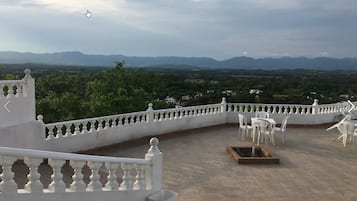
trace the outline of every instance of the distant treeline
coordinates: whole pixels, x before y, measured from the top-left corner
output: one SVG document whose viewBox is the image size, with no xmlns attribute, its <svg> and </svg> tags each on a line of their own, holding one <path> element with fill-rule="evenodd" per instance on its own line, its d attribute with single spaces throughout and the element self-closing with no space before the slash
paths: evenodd
<svg viewBox="0 0 357 201">
<path fill-rule="evenodd" d="M 357 101 L 357 71 L 326 71 L 295 69 L 291 70 L 244 70 L 222 69 L 214 70 L 195 68 L 186 68 L 182 69 L 172 68 L 125 68 L 120 61 L 113 68 L 93 67 L 55 66 L 39 65 L 35 64 L 13 65 L 4 64 L 0 65 L 0 79 L 22 79 L 24 68 L 30 68 L 33 76 L 36 80 L 36 106 L 37 114 L 43 114 L 45 122 L 52 122 L 98 116 L 138 111 L 146 110 L 149 102 L 153 103 L 155 109 L 173 107 L 177 105 L 183 106 L 209 104 L 220 102 L 222 97 L 226 97 L 228 102 L 251 102 L 312 104 L 315 97 L 322 103 L 333 103 L 348 99 Z"/>
</svg>

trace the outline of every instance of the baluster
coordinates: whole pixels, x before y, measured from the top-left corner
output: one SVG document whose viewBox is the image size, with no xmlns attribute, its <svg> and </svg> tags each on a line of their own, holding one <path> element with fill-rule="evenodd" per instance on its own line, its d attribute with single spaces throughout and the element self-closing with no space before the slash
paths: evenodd
<svg viewBox="0 0 357 201">
<path fill-rule="evenodd" d="M 8 86 L 8 91 L 7 98 L 13 98 L 14 97 L 14 93 L 13 89 L 14 85 L 10 84 Z"/>
<path fill-rule="evenodd" d="M 129 120 L 127 116 L 123 117 L 125 118 L 124 121 L 124 126 L 127 126 L 129 124 Z"/>
<path fill-rule="evenodd" d="M 80 133 L 80 123 L 75 123 L 73 124 L 74 126 L 74 130 L 73 135 L 79 135 Z"/>
<path fill-rule="evenodd" d="M 97 132 L 98 131 L 104 130 L 103 129 L 103 120 L 98 120 Z"/>
<path fill-rule="evenodd" d="M 62 127 L 60 126 L 55 126 L 56 128 L 56 133 L 55 138 L 60 138 L 62 135 L 62 129 L 61 131 Z"/>
<path fill-rule="evenodd" d="M 134 125 L 136 121 L 136 117 L 137 118 L 135 115 L 132 115 L 131 118 L 130 125 Z"/>
<path fill-rule="evenodd" d="M 161 118 L 162 114 L 161 113 L 157 113 L 157 120 L 159 121 L 163 120 Z"/>
<path fill-rule="evenodd" d="M 248 106 L 246 105 L 244 105 L 244 111 L 242 112 L 248 112 Z"/>
<path fill-rule="evenodd" d="M 108 130 L 106 129 L 110 128 L 110 124 L 109 123 L 110 119 L 106 119 L 105 122 L 104 130 Z"/>
<path fill-rule="evenodd" d="M 228 106 L 227 112 L 231 112 L 234 111 L 234 105 L 231 105 L 227 104 Z M 233 106 L 233 110 L 232 108 Z"/>
<path fill-rule="evenodd" d="M 4 85 L 1 85 L 0 83 L 0 99 L 4 99 L 5 98 L 4 93 Z"/>
<path fill-rule="evenodd" d="M 91 180 L 89 184 L 88 185 L 87 189 L 90 191 L 102 191 L 102 185 L 100 181 L 99 169 L 102 165 L 104 163 L 100 162 L 95 162 L 89 161 L 88 163 L 88 167 L 92 169 L 91 170 L 92 174 L 91 173 L 90 180 Z"/>
<path fill-rule="evenodd" d="M 55 138 L 53 130 L 54 128 L 54 126 L 49 126 L 48 128 L 47 126 L 48 132 L 48 136 L 45 138 L 49 140 L 51 139 L 54 139 Z"/>
<path fill-rule="evenodd" d="M 197 109 L 193 109 L 193 116 L 198 116 L 198 112 Z"/>
<path fill-rule="evenodd" d="M 25 157 L 24 160 L 25 164 L 28 166 L 30 171 L 27 177 L 29 181 L 28 182 L 25 186 L 25 190 L 32 193 L 42 193 L 43 191 L 43 185 L 40 181 L 39 179 L 40 177 L 38 170 L 39 165 L 42 163 L 43 159 L 39 158 L 37 158 Z"/>
<path fill-rule="evenodd" d="M 146 184 L 145 183 L 145 178 L 144 171 L 146 167 L 146 165 L 144 164 L 136 164 L 135 166 L 137 174 L 136 175 L 135 181 L 133 189 L 136 190 L 141 190 L 145 189 Z"/>
<path fill-rule="evenodd" d="M 117 118 L 116 125 L 117 127 L 122 126 L 122 120 L 123 116 L 122 118 L 121 116 Z"/>
<path fill-rule="evenodd" d="M 18 84 L 14 85 L 16 86 L 16 91 L 15 98 L 16 98 L 20 97 L 21 93 L 20 85 Z"/>
<path fill-rule="evenodd" d="M 0 163 L 2 167 L 2 173 L 0 176 L 0 177 L 2 181 L 0 184 L 0 189 L 1 193 L 8 194 L 13 194 L 17 193 L 17 185 L 14 180 L 14 174 L 12 171 L 12 165 L 17 159 L 17 157 L 9 156 L 1 156 L 0 154 Z"/>
<path fill-rule="evenodd" d="M 65 127 L 66 125 L 66 129 L 64 137 L 67 137 L 71 135 L 71 125 L 73 124 L 66 124 Z"/>
<path fill-rule="evenodd" d="M 141 122 L 144 123 L 146 122 L 146 115 L 141 115 Z"/>
<path fill-rule="evenodd" d="M 106 183 L 105 187 L 106 189 L 112 191 L 117 191 L 119 189 L 119 185 L 117 181 L 117 176 L 116 172 L 119 166 L 119 164 L 117 163 L 109 163 L 109 162 L 105 164 L 109 172 L 107 185 Z"/>
<path fill-rule="evenodd" d="M 133 184 L 131 176 L 131 172 L 132 166 L 131 164 L 123 163 L 122 162 L 121 167 L 123 171 L 123 178 L 122 176 L 123 181 L 120 185 L 119 189 L 122 190 L 132 190 L 133 186 Z"/>
<path fill-rule="evenodd" d="M 88 122 L 83 122 L 81 123 L 82 127 L 81 134 L 82 134 L 88 133 Z"/>
<path fill-rule="evenodd" d="M 89 132 L 94 132 L 96 130 L 95 127 L 95 121 L 90 121 L 90 128 Z"/>
<path fill-rule="evenodd" d="M 52 182 L 51 183 L 48 187 L 51 191 L 56 192 L 65 192 L 66 186 L 62 179 L 63 177 L 62 173 L 61 172 L 61 167 L 65 164 L 65 160 L 59 159 L 51 159 L 50 157 L 49 162 L 49 163 L 53 169 L 53 173 L 51 177 L 52 178 Z"/>
<path fill-rule="evenodd" d="M 71 185 L 70 184 L 70 189 L 75 192 L 85 192 L 86 190 L 86 185 L 83 181 L 83 176 L 82 172 L 81 172 L 84 165 L 85 165 L 85 161 L 70 161 L 70 166 L 74 169 L 74 173 L 72 177 L 73 181 Z"/>
<path fill-rule="evenodd" d="M 66 130 L 63 128 L 66 128 L 65 125 L 60 125 L 60 127 L 57 131 L 57 138 L 59 138 L 63 137 L 65 133 L 63 133 L 63 130 Z"/>
</svg>

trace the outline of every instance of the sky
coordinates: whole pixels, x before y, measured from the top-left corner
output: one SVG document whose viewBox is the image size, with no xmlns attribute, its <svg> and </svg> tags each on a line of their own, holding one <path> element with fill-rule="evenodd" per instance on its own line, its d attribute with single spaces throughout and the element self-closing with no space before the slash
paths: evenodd
<svg viewBox="0 0 357 201">
<path fill-rule="evenodd" d="M 120 54 L 128 56 L 173 56 L 196 57 L 210 57 L 221 60 L 239 56 L 247 56 L 256 58 L 267 57 L 282 57 L 286 56 L 297 57 L 319 57 L 324 56 L 340 58 L 347 57 L 357 57 L 357 0 L 352 0 L 0 0 L 0 51 L 14 51 L 39 53 L 69 51 L 80 51 L 87 54 Z"/>
</svg>

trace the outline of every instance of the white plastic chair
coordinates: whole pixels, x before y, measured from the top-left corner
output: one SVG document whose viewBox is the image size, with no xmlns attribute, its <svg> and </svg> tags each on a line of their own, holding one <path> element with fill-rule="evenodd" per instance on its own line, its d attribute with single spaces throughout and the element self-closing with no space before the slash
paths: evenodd
<svg viewBox="0 0 357 201">
<path fill-rule="evenodd" d="M 326 129 L 326 131 L 333 130 L 331 129 L 337 128 L 337 129 L 341 134 L 337 139 L 339 140 L 340 139 L 344 136 L 343 132 L 344 128 L 344 122 L 350 120 L 352 119 L 350 118 L 352 118 L 350 114 L 346 114 L 348 115 L 345 115 L 345 117 L 337 123 Z"/>
<path fill-rule="evenodd" d="M 357 136 L 357 128 L 353 130 L 355 131 L 353 132 L 352 137 L 353 145 L 355 145 L 355 139 Z"/>
<path fill-rule="evenodd" d="M 282 136 L 282 144 L 285 144 L 286 138 L 286 133 L 287 121 L 290 116 L 288 116 L 284 118 L 280 126 L 281 127 L 275 127 L 274 130 L 280 132 Z"/>
<path fill-rule="evenodd" d="M 355 134 L 354 134 L 356 129 L 355 128 L 355 124 L 356 122 L 349 120 L 347 120 L 343 122 L 343 133 L 342 135 L 343 139 L 343 143 L 344 147 L 346 146 L 348 137 L 350 137 L 350 141 L 352 141 L 352 138 L 353 140 Z"/>
<path fill-rule="evenodd" d="M 255 113 L 255 117 L 258 118 L 269 118 L 269 113 L 264 111 L 258 111 Z"/>
<path fill-rule="evenodd" d="M 239 120 L 238 124 L 239 128 L 239 132 L 241 135 L 242 140 L 244 140 L 244 137 L 248 135 L 250 130 L 252 133 L 252 126 L 248 125 L 247 120 L 245 116 L 241 114 L 238 114 L 238 118 Z"/>
<path fill-rule="evenodd" d="M 265 142 L 265 145 L 267 145 L 269 140 L 275 147 L 274 132 L 273 125 L 268 121 L 263 119 L 259 119 L 258 134 L 257 145 L 259 145 L 262 135 Z"/>
</svg>

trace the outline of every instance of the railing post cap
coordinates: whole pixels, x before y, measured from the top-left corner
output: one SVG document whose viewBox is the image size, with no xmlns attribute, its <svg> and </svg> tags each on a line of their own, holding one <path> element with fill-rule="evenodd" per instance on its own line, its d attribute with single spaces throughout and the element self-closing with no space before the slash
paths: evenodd
<svg viewBox="0 0 357 201">
<path fill-rule="evenodd" d="M 318 101 L 318 99 L 314 99 L 314 101 L 313 106 L 319 105 L 318 104 L 319 99 Z"/>
<path fill-rule="evenodd" d="M 226 103 L 226 97 L 222 97 L 222 103 Z"/>
<path fill-rule="evenodd" d="M 43 115 L 38 115 L 37 117 L 37 121 L 43 123 Z"/>
<path fill-rule="evenodd" d="M 31 70 L 27 68 L 27 69 L 24 70 L 25 75 L 24 79 L 27 79 L 32 78 L 31 75 Z"/>
<path fill-rule="evenodd" d="M 154 137 L 155 138 L 151 138 L 150 141 L 150 145 L 153 146 L 158 146 L 159 145 L 159 141 L 158 138 Z"/>
<path fill-rule="evenodd" d="M 147 153 L 152 155 L 156 155 L 161 154 L 161 153 L 158 147 L 159 143 L 159 142 L 158 138 L 155 137 L 150 139 L 150 144 L 151 146 Z"/>
</svg>

